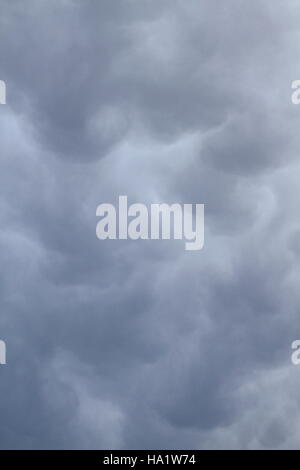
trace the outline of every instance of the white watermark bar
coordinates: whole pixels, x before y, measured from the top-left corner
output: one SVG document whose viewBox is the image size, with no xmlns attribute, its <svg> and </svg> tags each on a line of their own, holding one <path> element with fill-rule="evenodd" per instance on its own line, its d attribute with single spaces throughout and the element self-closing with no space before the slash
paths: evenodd
<svg viewBox="0 0 300 470">
<path fill-rule="evenodd" d="M 96 227 L 96 235 L 99 240 L 104 240 L 108 239 L 115 240 L 125 240 L 129 239 L 134 240 L 168 240 L 172 239 L 177 240 L 185 240 L 185 250 L 190 251 L 202 250 L 204 243 L 204 205 L 202 204 L 158 204 L 150 204 L 150 211 L 146 205 L 139 203 L 128 205 L 127 196 L 119 196 L 119 205 L 117 209 L 113 204 L 104 203 L 98 206 L 95 215 L 101 218 Z"/>
<path fill-rule="evenodd" d="M 5 105 L 6 103 L 6 85 L 4 81 L 2 80 L 0 80 L 0 104 L 1 104 Z"/>
<path fill-rule="evenodd" d="M 6 343 L 2 340 L 0 340 L 0 365 L 6 365 Z"/>
<path fill-rule="evenodd" d="M 0 365 L 6 365 L 6 343 L 2 340 L 0 340 Z M 6 85 L 4 81 L 2 80 L 0 80 L 0 104 L 6 104 Z"/>
</svg>

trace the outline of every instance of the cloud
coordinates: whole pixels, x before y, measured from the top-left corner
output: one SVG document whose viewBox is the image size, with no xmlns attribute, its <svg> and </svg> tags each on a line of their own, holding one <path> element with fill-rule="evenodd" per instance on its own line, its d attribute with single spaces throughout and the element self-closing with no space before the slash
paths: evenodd
<svg viewBox="0 0 300 470">
<path fill-rule="evenodd" d="M 297 448 L 297 369 L 290 365 L 290 343 L 298 337 L 299 280 L 298 257 L 298 112 L 290 103 L 290 82 L 297 78 L 297 19 L 300 11 L 294 2 L 252 2 L 238 6 L 235 2 L 159 1 L 31 1 L 1 2 L 0 25 L 1 78 L 7 83 L 7 105 L 0 108 L 1 144 L 0 201 L 1 213 L 0 244 L 1 280 L 0 337 L 7 342 L 8 364 L 1 369 L 0 392 L 0 448 Z M 204 203 L 206 207 L 206 242 L 203 252 L 187 253 L 180 241 L 98 241 L 95 234 L 97 204 L 104 202 L 116 203 L 120 194 L 127 194 L 130 202 Z"/>
</svg>

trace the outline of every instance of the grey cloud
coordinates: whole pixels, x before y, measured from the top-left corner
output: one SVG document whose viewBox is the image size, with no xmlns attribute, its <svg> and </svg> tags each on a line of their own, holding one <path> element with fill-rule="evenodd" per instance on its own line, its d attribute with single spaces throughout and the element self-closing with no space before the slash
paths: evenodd
<svg viewBox="0 0 300 470">
<path fill-rule="evenodd" d="M 0 257 L 1 264 L 0 335 L 8 344 L 8 365 L 0 371 L 0 448 L 297 448 L 297 369 L 290 366 L 290 344 L 298 336 L 298 210 L 297 113 L 290 103 L 289 86 L 299 71 L 295 65 L 298 8 L 291 2 L 228 2 L 222 6 L 216 1 L 74 1 L 33 1 L 1 2 L 0 36 L 1 78 L 7 81 L 9 105 L 0 108 L 0 125 L 2 130 L 0 186 L 1 202 Z M 96 207 L 100 202 L 116 202 L 119 194 L 127 194 L 131 202 L 197 202 L 206 204 L 206 243 L 203 252 L 188 254 L 179 242 L 100 242 L 95 237 Z"/>
</svg>

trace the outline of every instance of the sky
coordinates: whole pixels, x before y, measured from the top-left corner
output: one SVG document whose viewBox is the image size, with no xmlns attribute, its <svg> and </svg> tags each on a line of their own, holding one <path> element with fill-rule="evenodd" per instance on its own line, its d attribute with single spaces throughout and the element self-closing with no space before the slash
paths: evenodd
<svg viewBox="0 0 300 470">
<path fill-rule="evenodd" d="M 293 0 L 225 0 L 25 0 L 0 0 L 0 77 L 7 85 L 7 104 L 0 107 L 0 337 L 7 344 L 7 364 L 0 367 L 0 449 L 300 449 L 300 369 L 291 363 L 291 343 L 300 338 L 300 250 L 299 187 L 300 107 L 291 104 L 291 82 L 300 78 L 299 44 L 300 4 Z M 149 240 L 98 240 L 96 236 L 96 207 L 102 203 L 116 204 L 120 195 L 127 195 L 130 203 L 205 203 L 205 245 L 202 251 L 185 251 L 183 241 Z"/>
</svg>

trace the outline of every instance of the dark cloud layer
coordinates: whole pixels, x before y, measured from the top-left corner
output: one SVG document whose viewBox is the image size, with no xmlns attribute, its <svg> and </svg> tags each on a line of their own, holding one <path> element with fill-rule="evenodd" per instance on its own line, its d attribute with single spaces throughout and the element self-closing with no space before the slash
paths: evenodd
<svg viewBox="0 0 300 470">
<path fill-rule="evenodd" d="M 0 107 L 1 149 L 0 197 L 1 215 L 0 244 L 1 281 L 0 286 L 0 337 L 7 341 L 8 365 L 0 368 L 0 448 L 299 448 L 299 370 L 290 364 L 290 343 L 299 336 L 299 256 L 298 111 L 290 103 L 290 82 L 300 76 L 297 42 L 299 7 L 294 1 L 255 0 L 251 2 L 178 0 L 18 1 L 0 0 L 0 78 L 7 82 L 8 105 Z M 100 202 L 117 202 L 119 194 L 127 194 L 131 202 L 197 202 L 206 204 L 206 243 L 203 252 L 186 252 L 181 242 L 119 241 L 98 242 L 95 235 L 96 207 Z"/>
</svg>

